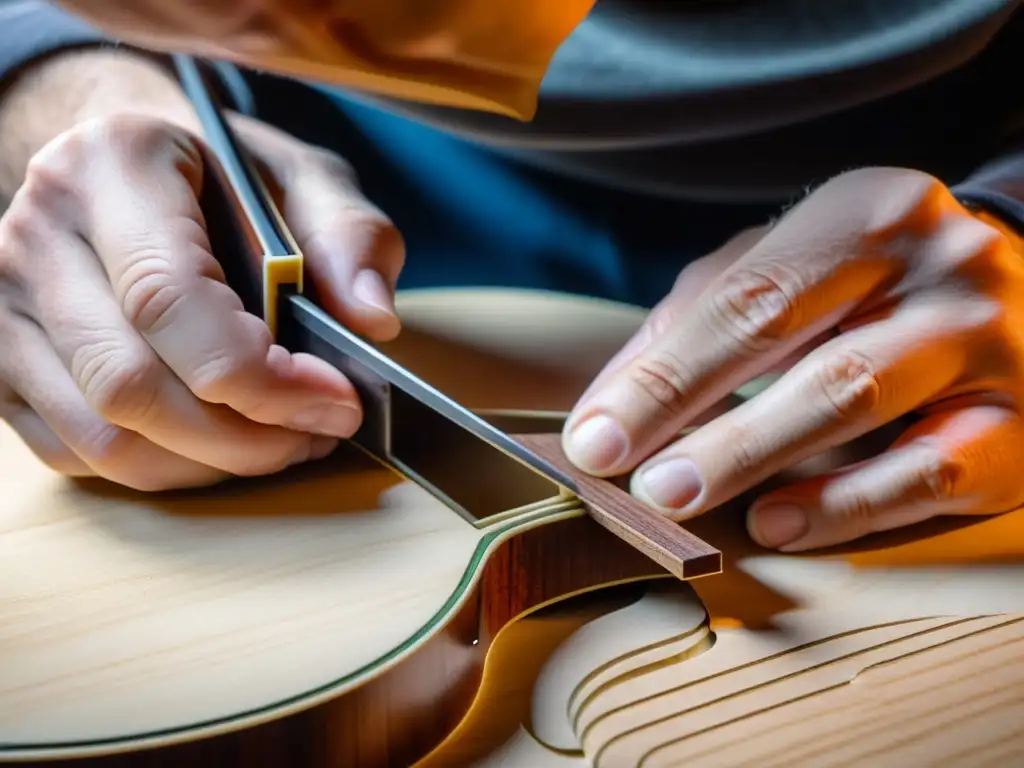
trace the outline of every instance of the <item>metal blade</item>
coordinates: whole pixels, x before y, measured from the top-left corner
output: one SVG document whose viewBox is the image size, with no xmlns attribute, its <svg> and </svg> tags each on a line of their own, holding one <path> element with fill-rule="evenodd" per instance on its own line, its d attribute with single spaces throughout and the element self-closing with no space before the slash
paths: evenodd
<svg viewBox="0 0 1024 768">
<path fill-rule="evenodd" d="M 279 338 L 282 345 L 293 352 L 308 352 L 330 363 L 344 373 L 357 389 L 364 410 L 363 424 L 351 440 L 384 463 L 396 466 L 424 485 L 467 518 L 474 520 L 547 498 L 558 492 L 554 484 L 576 494 L 578 487 L 571 477 L 395 362 L 369 342 L 350 332 L 305 296 L 294 294 L 281 297 Z M 477 493 L 468 504 L 467 487 L 475 483 L 485 483 L 494 478 L 497 471 L 504 477 L 505 497 L 483 498 Z M 526 472 L 516 473 L 516 461 Z"/>
</svg>

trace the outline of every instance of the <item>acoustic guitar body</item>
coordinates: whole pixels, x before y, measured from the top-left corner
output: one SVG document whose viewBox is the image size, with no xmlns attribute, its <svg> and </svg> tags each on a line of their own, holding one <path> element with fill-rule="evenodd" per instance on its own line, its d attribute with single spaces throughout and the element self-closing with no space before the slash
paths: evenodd
<svg viewBox="0 0 1024 768">
<path fill-rule="evenodd" d="M 417 486 L 349 448 L 316 465 L 273 478 L 232 483 L 199 492 L 141 495 L 101 482 L 63 479 L 38 462 L 7 427 L 0 430 L 0 476 L 5 499 L 0 514 L 0 760 L 44 763 L 74 757 L 95 765 L 411 765 L 453 732 L 476 698 L 487 654 L 500 629 L 540 606 L 601 588 L 620 586 L 604 599 L 608 610 L 637 598 L 629 584 L 666 576 L 661 568 L 586 517 L 579 505 L 557 500 L 499 514 L 476 523 L 461 518 Z M 400 307 L 408 329 L 389 351 L 428 381 L 473 409 L 490 409 L 502 425 L 558 425 L 540 415 L 516 419 L 506 414 L 522 410 L 565 412 L 598 366 L 638 327 L 642 312 L 609 304 L 532 293 L 449 291 L 405 294 Z"/>
<path fill-rule="evenodd" d="M 730 554 L 723 574 L 689 582 L 653 582 L 632 604 L 597 612 L 593 602 L 551 606 L 509 626 L 493 650 L 482 687 L 484 698 L 423 767 L 472 765 L 489 768 L 602 768 L 696 766 L 961 767 L 1020 765 L 1024 755 L 1024 515 L 1019 511 L 992 518 L 936 521 L 830 552 L 798 557 L 762 552 L 741 540 L 739 522 L 730 514 L 692 529 Z M 522 659 L 540 659 L 525 666 L 529 679 L 522 679 Z"/>
<path fill-rule="evenodd" d="M 988 518 L 946 518 L 800 557 L 758 550 L 744 533 L 742 500 L 686 526 L 724 554 L 724 573 L 684 583 L 670 577 L 569 505 L 512 510 L 474 526 L 397 476 L 354 455 L 341 455 L 302 472 L 195 493 L 150 497 L 58 478 L 30 456 L 12 433 L 1 432 L 0 465 L 5 498 L 0 510 L 0 760 L 45 765 L 74 756 L 87 766 L 482 766 L 512 768 L 631 768 L 635 766 L 1002 766 L 1022 763 L 1024 745 L 1024 511 Z M 467 290 L 413 293 L 400 297 L 407 329 L 391 353 L 444 392 L 506 424 L 567 411 L 593 375 L 642 322 L 642 312 L 610 304 L 536 293 Z M 849 461 L 862 446 L 848 446 L 792 470 L 797 476 Z"/>
</svg>

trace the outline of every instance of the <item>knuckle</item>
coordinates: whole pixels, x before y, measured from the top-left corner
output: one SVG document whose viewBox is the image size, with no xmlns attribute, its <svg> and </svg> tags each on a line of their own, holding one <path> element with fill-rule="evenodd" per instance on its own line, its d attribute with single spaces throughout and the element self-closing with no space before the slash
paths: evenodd
<svg viewBox="0 0 1024 768">
<path fill-rule="evenodd" d="M 153 477 L 159 473 L 139 471 L 138 452 L 138 436 L 106 421 L 96 420 L 94 424 L 77 435 L 70 446 L 81 459 L 85 463 L 100 476 L 140 491 L 154 491 L 163 489 L 153 486 Z"/>
<path fill-rule="evenodd" d="M 923 448 L 916 472 L 915 485 L 926 500 L 939 502 L 948 501 L 955 498 L 964 470 L 962 463 L 956 456 L 936 445 Z"/>
<path fill-rule="evenodd" d="M 405 257 L 405 247 L 404 238 L 390 219 L 382 213 L 374 209 L 352 211 L 346 226 L 355 232 L 358 240 L 366 243 L 365 252 L 396 267 L 401 266 Z"/>
<path fill-rule="evenodd" d="M 83 190 L 71 163 L 53 159 L 51 154 L 44 148 L 29 161 L 22 183 L 4 217 L 9 236 L 36 255 L 44 257 L 50 249 L 45 246 L 57 231 L 75 226 L 79 220 Z"/>
<path fill-rule="evenodd" d="M 395 274 L 404 266 L 406 255 L 405 241 L 399 230 L 386 215 L 360 199 L 352 199 L 336 207 L 331 218 L 318 225 L 308 238 L 308 244 L 312 252 L 327 254 L 339 253 L 338 242 L 344 242 L 348 246 L 342 252 L 362 264 L 374 264 L 378 269 Z"/>
<path fill-rule="evenodd" d="M 1024 336 L 1020 331 L 1022 317 L 1017 307 L 998 298 L 977 296 L 963 299 L 957 308 L 956 316 L 950 321 L 968 355 L 967 367 L 977 379 L 989 379 L 999 382 L 996 388 L 1001 391 L 1024 394 Z"/>
<path fill-rule="evenodd" d="M 902 237 L 905 232 L 921 232 L 937 225 L 943 211 L 953 202 L 952 195 L 939 179 L 925 172 L 901 168 L 873 167 L 850 170 L 837 176 L 821 187 L 819 191 L 838 192 L 839 197 L 852 201 L 867 201 L 867 208 L 861 202 L 861 207 L 867 214 L 863 223 L 863 231 L 869 241 L 885 240 L 895 235 Z"/>
<path fill-rule="evenodd" d="M 19 283 L 26 273 L 28 265 L 27 258 L 29 254 L 43 255 L 45 251 L 42 245 L 45 235 L 45 228 L 36 212 L 29 207 L 15 204 L 4 215 L 0 222 L 0 280 L 9 285 Z"/>
<path fill-rule="evenodd" d="M 208 345 L 204 358 L 180 373 L 182 379 L 196 397 L 208 403 L 226 404 L 251 418 L 267 406 L 267 353 L 274 341 L 266 324 L 254 315 L 244 314 L 238 316 L 237 336 L 233 334 L 219 344 Z"/>
<path fill-rule="evenodd" d="M 1013 263 L 1006 258 L 1014 251 L 1007 237 L 996 228 L 972 216 L 959 215 L 951 218 L 942 226 L 936 247 L 928 254 L 930 262 L 936 262 L 938 267 L 943 273 L 956 275 L 971 285 L 984 292 L 991 285 L 993 276 L 1005 272 L 1005 265 Z"/>
<path fill-rule="evenodd" d="M 651 353 L 639 356 L 629 367 L 629 376 L 634 385 L 650 398 L 665 417 L 671 419 L 681 414 L 686 401 L 692 393 L 693 378 L 680 358 L 667 350 L 656 350 Z"/>
<path fill-rule="evenodd" d="M 197 143 L 183 130 L 168 122 L 139 114 L 116 113 L 111 115 L 84 121 L 52 142 L 47 153 L 48 162 L 55 167 L 68 169 L 74 179 L 90 179 L 95 177 L 97 168 L 110 168 L 120 175 L 122 183 L 126 177 L 136 178 L 140 173 L 149 176 L 162 169 L 173 168 L 187 179 L 196 191 L 202 183 L 202 157 Z"/>
<path fill-rule="evenodd" d="M 176 279 L 168 254 L 158 249 L 142 247 L 134 250 L 120 277 L 116 290 L 120 296 L 124 315 L 131 325 L 143 333 L 154 333 L 170 323 L 187 296 L 186 288 Z"/>
<path fill-rule="evenodd" d="M 763 468 L 768 452 L 763 440 L 756 431 L 746 427 L 733 427 L 727 431 L 727 442 L 732 470 L 735 476 L 740 477 L 757 474 Z"/>
<path fill-rule="evenodd" d="M 999 366 L 1008 358 L 1024 363 L 1024 339 L 1020 334 L 1020 317 L 1013 307 L 1009 307 L 997 298 L 978 297 L 964 300 L 958 308 L 957 327 L 965 332 L 970 339 L 980 343 L 989 364 L 986 368 L 992 368 L 992 362 Z"/>
<path fill-rule="evenodd" d="M 130 456 L 129 447 L 131 442 L 129 434 L 108 422 L 97 420 L 94 424 L 75 435 L 69 445 L 85 463 L 103 476 L 108 476 L 112 467 L 116 467 Z"/>
<path fill-rule="evenodd" d="M 122 426 L 137 426 L 145 423 L 158 404 L 162 369 L 158 359 L 149 351 L 130 352 L 119 343 L 104 343 L 98 342 L 80 348 L 72 358 L 72 373 L 86 399 L 98 415 L 107 421 Z"/>
<path fill-rule="evenodd" d="M 43 228 L 38 211 L 29 206 L 15 203 L 6 211 L 0 223 L 0 250 L 3 254 L 5 259 L 9 261 L 20 251 L 33 248 L 38 244 Z"/>
<path fill-rule="evenodd" d="M 736 270 L 727 276 L 719 289 L 710 293 L 709 320 L 713 328 L 726 334 L 742 349 L 754 354 L 762 353 L 789 335 L 797 320 L 796 292 L 790 293 L 781 280 L 765 271 L 748 267 Z"/>
<path fill-rule="evenodd" d="M 252 362 L 227 349 L 220 349 L 215 351 L 197 367 L 188 373 L 186 383 L 193 394 L 207 402 L 230 403 L 232 408 L 251 416 L 258 407 L 253 396 L 256 392 L 252 384 L 257 380 Z"/>
<path fill-rule="evenodd" d="M 189 274 L 211 279 L 217 283 L 223 283 L 224 277 L 223 269 L 210 252 L 205 230 L 201 222 L 188 216 L 179 216 L 166 222 L 158 239 L 147 232 L 137 233 L 122 244 L 122 253 L 113 282 L 114 290 L 121 302 L 124 315 L 133 326 L 144 333 L 155 332 L 175 318 L 176 309 L 188 297 L 189 289 L 180 279 L 179 263 L 183 258 L 189 268 Z M 230 297 L 237 300 L 237 295 L 230 291 Z M 175 244 L 177 250 L 171 251 L 171 243 Z"/>
<path fill-rule="evenodd" d="M 814 371 L 815 387 L 833 416 L 845 421 L 859 418 L 874 411 L 880 402 L 881 389 L 875 367 L 869 359 L 855 352 L 843 352 L 828 359 Z"/>
<path fill-rule="evenodd" d="M 848 531 L 859 534 L 872 530 L 873 520 L 877 517 L 878 509 L 868 495 L 858 490 L 851 490 L 843 495 L 841 502 L 828 505 L 824 508 L 825 517 L 830 523 Z"/>
<path fill-rule="evenodd" d="M 673 302 L 664 302 L 649 314 L 642 324 L 640 329 L 645 335 L 646 339 L 651 340 L 659 338 L 671 332 L 683 315 L 683 308 Z"/>
<path fill-rule="evenodd" d="M 80 184 L 77 178 L 75 164 L 61 159 L 44 149 L 35 155 L 28 163 L 19 196 L 24 209 L 39 220 L 58 220 L 67 218 L 81 194 Z"/>
<path fill-rule="evenodd" d="M 226 404 L 230 403 L 233 408 L 251 417 L 259 410 L 261 403 L 257 402 L 254 396 L 258 394 L 252 385 L 257 378 L 251 361 L 241 359 L 230 350 L 219 350 L 190 372 L 186 383 L 195 396 L 208 403 Z"/>
<path fill-rule="evenodd" d="M 358 177 L 353 166 L 341 156 L 328 150 L 320 148 L 311 148 L 308 161 L 328 177 L 343 185 L 358 188 Z"/>
<path fill-rule="evenodd" d="M 50 185 L 60 188 L 73 185 L 76 180 L 80 178 L 85 163 L 94 150 L 90 140 L 91 132 L 83 125 L 79 125 L 56 136 L 36 152 L 30 159 L 26 167 L 25 182 L 43 191 Z"/>
<path fill-rule="evenodd" d="M 0 304 L 9 312 L 26 315 L 35 315 L 40 296 L 48 287 L 43 270 L 52 266 L 48 259 L 53 254 L 47 243 L 49 235 L 39 216 L 26 206 L 13 205 L 0 221 Z"/>
<path fill-rule="evenodd" d="M 92 132 L 88 139 L 109 148 L 121 155 L 143 160 L 152 159 L 164 156 L 168 149 L 183 149 L 188 148 L 193 152 L 197 151 L 191 141 L 184 140 L 183 132 L 173 125 L 164 121 L 141 115 L 128 113 L 119 113 L 108 116 L 89 126 Z"/>
<path fill-rule="evenodd" d="M 950 502 L 957 497 L 965 471 L 965 467 L 959 457 L 944 450 L 937 444 L 923 441 L 915 448 L 907 447 L 912 453 L 913 468 L 899 480 L 897 485 L 882 495 L 887 498 L 894 491 L 896 495 L 881 504 L 875 498 L 871 488 L 846 487 L 824 506 L 823 510 L 829 522 L 849 531 L 862 535 L 877 530 L 876 520 L 895 511 L 912 509 L 919 504 L 929 508 L 931 504 Z"/>
<path fill-rule="evenodd" d="M 1012 252 L 1012 247 L 1006 235 L 995 227 L 971 216 L 957 217 L 954 225 L 957 230 L 957 241 L 968 260 L 993 266 L 1004 258 L 1007 254 Z"/>
</svg>

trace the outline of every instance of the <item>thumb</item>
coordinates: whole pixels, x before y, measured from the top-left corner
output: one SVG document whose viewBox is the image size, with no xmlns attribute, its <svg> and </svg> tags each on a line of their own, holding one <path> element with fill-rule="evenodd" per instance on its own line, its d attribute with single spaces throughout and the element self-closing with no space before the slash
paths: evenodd
<svg viewBox="0 0 1024 768">
<path fill-rule="evenodd" d="M 305 144 L 265 124 L 237 116 L 234 122 L 255 157 L 269 173 L 285 219 L 305 257 L 306 276 L 314 285 L 323 308 L 345 326 L 377 341 L 387 341 L 398 335 L 401 326 L 394 305 L 395 287 L 405 260 L 405 243 L 391 220 L 363 196 L 351 166 L 337 155 Z"/>
</svg>

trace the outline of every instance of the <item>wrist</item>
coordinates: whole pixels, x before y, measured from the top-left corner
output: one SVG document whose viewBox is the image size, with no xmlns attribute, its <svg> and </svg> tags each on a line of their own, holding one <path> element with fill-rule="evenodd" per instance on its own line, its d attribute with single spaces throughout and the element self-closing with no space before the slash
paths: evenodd
<svg viewBox="0 0 1024 768">
<path fill-rule="evenodd" d="M 46 57 L 20 71 L 0 95 L 0 210 L 20 184 L 31 157 L 57 136 L 85 121 L 126 113 L 142 114 L 173 123 L 194 132 L 199 132 L 199 124 L 188 101 L 169 68 L 161 64 L 159 58 L 122 48 L 97 48 L 63 51 Z"/>
</svg>

